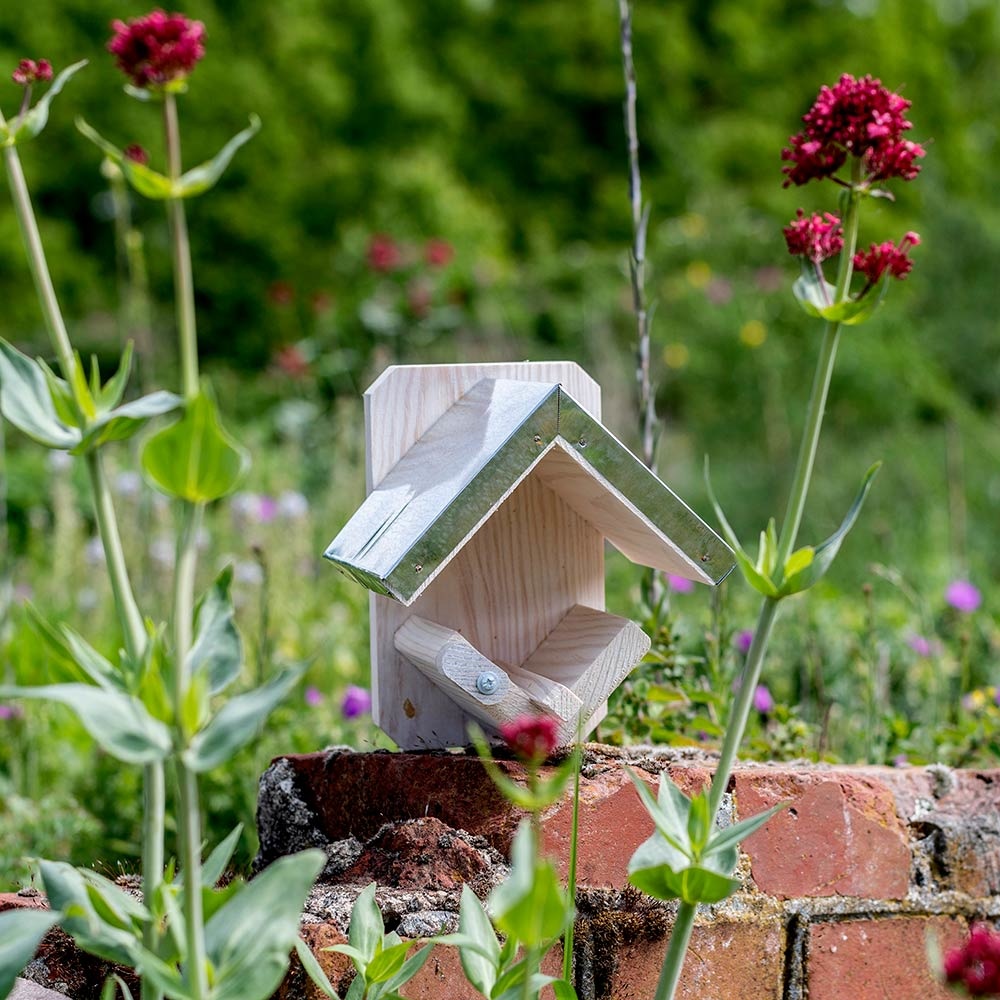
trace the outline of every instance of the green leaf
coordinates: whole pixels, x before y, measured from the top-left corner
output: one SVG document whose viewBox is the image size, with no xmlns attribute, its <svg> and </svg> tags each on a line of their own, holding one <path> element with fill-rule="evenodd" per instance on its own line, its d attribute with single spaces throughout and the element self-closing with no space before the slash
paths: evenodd
<svg viewBox="0 0 1000 1000">
<path fill-rule="evenodd" d="M 483 995 L 489 997 L 496 982 L 501 950 L 491 923 L 479 899 L 469 886 L 464 884 L 462 890 L 459 914 L 459 933 L 466 935 L 474 942 L 474 946 L 459 947 L 460 960 L 467 979 Z"/>
<path fill-rule="evenodd" d="M 142 453 L 143 468 L 154 484 L 167 494 L 194 503 L 217 500 L 233 491 L 249 467 L 249 455 L 221 426 L 215 401 L 204 388 L 200 393 L 188 402 L 183 416 L 171 425 L 159 431 L 147 440 Z"/>
<path fill-rule="evenodd" d="M 205 924 L 206 955 L 217 972 L 212 1000 L 264 1000 L 274 992 L 286 972 L 290 953 L 299 937 L 299 919 L 307 894 L 326 861 L 323 851 L 309 850 L 277 860 L 227 901 Z"/>
<path fill-rule="evenodd" d="M 13 989 L 15 980 L 26 965 L 30 962 L 46 933 L 60 921 L 61 913 L 48 910 L 11 910 L 0 914 L 0 997 L 6 997 Z"/>
<path fill-rule="evenodd" d="M 839 303 L 835 302 L 836 290 L 834 286 L 819 277 L 814 266 L 803 259 L 801 273 L 793 286 L 793 293 L 804 311 L 810 316 L 845 325 L 857 325 L 871 317 L 884 301 L 890 282 L 884 278 L 875 289 L 871 289 L 861 298 L 847 298 Z"/>
<path fill-rule="evenodd" d="M 496 926 L 502 933 L 515 938 L 527 947 L 538 947 L 561 934 L 572 915 L 572 907 L 565 897 L 553 865 L 549 861 L 536 858 L 536 846 L 529 822 L 525 820 L 521 824 L 515 837 L 511 850 L 512 867 L 510 877 L 491 892 L 488 905 Z"/>
<path fill-rule="evenodd" d="M 550 984 L 554 993 L 555 1000 L 578 1000 L 577 994 L 573 985 L 563 979 L 559 979 Z"/>
<path fill-rule="evenodd" d="M 183 403 L 182 397 L 166 391 L 157 391 L 100 414 L 89 424 L 80 443 L 72 450 L 72 454 L 84 454 L 99 447 L 108 442 L 124 440 L 133 436 L 152 419 L 177 410 Z"/>
<path fill-rule="evenodd" d="M 794 574 L 788 576 L 781 587 L 781 596 L 798 593 L 811 587 L 825 575 L 837 554 L 844 539 L 856 521 L 874 480 L 881 466 L 881 461 L 870 467 L 852 504 L 840 526 L 829 538 L 815 548 L 814 558 L 808 565 Z"/>
<path fill-rule="evenodd" d="M 38 636 L 43 640 L 56 661 L 54 665 L 59 674 L 76 681 L 84 678 L 106 690 L 124 690 L 123 678 L 110 662 L 94 649 L 77 633 L 67 625 L 61 623 L 56 625 L 47 621 L 32 603 L 26 601 L 24 607 L 29 622 Z"/>
<path fill-rule="evenodd" d="M 211 692 L 216 695 L 239 676 L 243 658 L 241 638 L 234 622 L 234 610 L 230 595 L 230 589 L 233 573 L 231 567 L 226 567 L 203 598 L 196 614 L 196 636 L 186 662 L 186 670 L 192 675 L 202 672 L 207 672 Z"/>
<path fill-rule="evenodd" d="M 76 121 L 76 128 L 101 150 L 107 158 L 120 167 L 126 179 L 136 192 L 145 197 L 156 200 L 168 199 L 173 196 L 174 188 L 169 178 L 145 165 L 126 157 L 123 151 L 107 140 L 82 118 L 78 117 Z"/>
<path fill-rule="evenodd" d="M 230 834 L 215 848 L 204 862 L 201 873 L 202 885 L 207 888 L 213 887 L 223 875 L 239 841 L 243 828 L 243 824 L 238 824 Z"/>
<path fill-rule="evenodd" d="M 690 802 L 663 772 L 660 776 L 658 799 L 654 799 L 646 783 L 630 769 L 626 768 L 644 806 L 655 824 L 659 833 L 674 850 L 683 857 L 690 858 L 691 849 L 687 827 Z"/>
<path fill-rule="evenodd" d="M 692 904 L 717 902 L 725 898 L 739 886 L 739 881 L 729 877 L 739 857 L 735 849 L 703 857 L 701 864 L 693 864 L 661 837 L 655 834 L 637 849 L 629 863 L 629 882 L 650 896 L 663 900 L 679 898 Z"/>
<path fill-rule="evenodd" d="M 738 565 L 744 577 L 753 588 L 765 596 L 773 597 L 778 596 L 777 588 L 769 576 L 760 572 L 754 562 L 742 547 L 738 537 L 730 525 L 714 493 L 711 483 L 709 471 L 709 461 L 706 455 L 704 467 L 704 476 L 707 493 L 721 528 L 724 538 L 733 550 Z"/>
<path fill-rule="evenodd" d="M 805 546 L 792 553 L 788 558 L 783 569 L 783 578 L 787 579 L 809 566 L 813 561 L 815 554 L 815 549 L 811 546 Z"/>
<path fill-rule="evenodd" d="M 16 118 L 6 126 L 0 127 L 0 146 L 9 146 L 26 141 L 38 135 L 46 126 L 52 101 L 61 91 L 68 80 L 88 63 L 86 59 L 66 67 L 55 78 L 46 92 L 23 118 Z"/>
<path fill-rule="evenodd" d="M 427 961 L 433 949 L 433 945 L 428 944 L 407 958 L 396 973 L 385 982 L 380 993 L 385 1000 L 389 1000 L 398 995 L 397 991 L 417 974 Z M 413 942 L 406 942 L 407 946 L 412 946 Z"/>
<path fill-rule="evenodd" d="M 777 561 L 777 551 L 778 543 L 775 519 L 771 517 L 768 522 L 766 530 L 761 532 L 758 559 L 755 567 L 758 572 L 769 579 L 773 576 Z"/>
<path fill-rule="evenodd" d="M 350 945 L 363 957 L 363 963 L 354 958 L 359 974 L 365 976 L 364 966 L 373 959 L 382 943 L 384 932 L 383 918 L 375 900 L 376 883 L 372 882 L 360 893 L 352 910 L 348 936 Z"/>
<path fill-rule="evenodd" d="M 225 703 L 216 715 L 203 730 L 195 735 L 184 755 L 186 765 L 198 772 L 206 771 L 226 761 L 255 736 L 267 717 L 287 695 L 304 673 L 305 667 L 301 666 L 279 673 L 261 687 L 247 693 L 238 695 Z"/>
<path fill-rule="evenodd" d="M 65 704 L 74 711 L 89 734 L 109 754 L 127 763 L 144 764 L 164 759 L 170 752 L 172 744 L 170 733 L 166 726 L 151 716 L 139 700 L 119 691 L 82 684 L 69 683 L 32 687 L 0 686 L 0 697 L 14 697 L 40 699 Z"/>
<path fill-rule="evenodd" d="M 372 959 L 367 964 L 365 970 L 365 979 L 369 984 L 378 983 L 387 983 L 402 967 L 405 961 L 407 953 L 412 947 L 414 943 L 407 941 L 401 941 L 376 953 Z"/>
<path fill-rule="evenodd" d="M 17 350 L 6 341 L 0 340 L 0 412 L 15 426 L 38 443 L 53 449 L 71 449 L 80 442 L 81 436 L 79 429 L 68 425 L 58 416 L 46 376 L 41 366 Z"/>
<path fill-rule="evenodd" d="M 821 278 L 816 269 L 810 262 L 803 260 L 800 275 L 793 285 L 793 293 L 803 310 L 809 315 L 816 318 L 826 318 L 825 311 L 831 308 L 836 296 L 836 290 L 835 286 Z"/>
<path fill-rule="evenodd" d="M 322 993 L 333 1000 L 340 1000 L 340 998 L 311 950 L 299 936 L 294 945 L 296 954 L 305 971 L 311 980 Z"/>
<path fill-rule="evenodd" d="M 707 793 L 703 791 L 690 798 L 690 808 L 687 825 L 689 841 L 691 845 L 692 853 L 695 857 L 700 857 L 708 841 L 712 823 L 712 818 Z"/>
<path fill-rule="evenodd" d="M 46 894 L 53 909 L 63 911 L 62 928 L 74 938 L 80 948 L 105 959 L 122 964 L 134 965 L 140 945 L 134 932 L 107 923 L 97 914 L 88 890 L 88 883 L 82 872 L 65 863 L 44 861 L 39 861 L 39 868 Z"/>
<path fill-rule="evenodd" d="M 134 351 L 133 341 L 128 340 L 124 349 L 116 372 L 103 387 L 95 386 L 92 390 L 99 412 L 106 412 L 113 409 L 119 405 L 123 397 L 131 371 Z"/>
<path fill-rule="evenodd" d="M 761 813 L 732 825 L 723 830 L 716 832 L 709 842 L 707 854 L 727 850 L 738 845 L 741 841 L 761 827 L 767 822 L 778 812 L 787 807 L 789 803 L 785 802 L 777 805 Z"/>
<path fill-rule="evenodd" d="M 231 139 L 213 159 L 184 173 L 179 179 L 175 188 L 175 196 L 185 198 L 198 195 L 212 188 L 222 176 L 238 149 L 248 142 L 259 130 L 261 126 L 260 118 L 253 114 L 250 118 L 250 125 Z"/>
</svg>

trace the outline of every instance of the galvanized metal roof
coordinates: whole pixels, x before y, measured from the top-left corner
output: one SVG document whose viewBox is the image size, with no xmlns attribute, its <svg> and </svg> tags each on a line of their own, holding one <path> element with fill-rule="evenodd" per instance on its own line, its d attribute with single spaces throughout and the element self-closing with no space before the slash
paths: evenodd
<svg viewBox="0 0 1000 1000">
<path fill-rule="evenodd" d="M 527 475 L 535 474 L 631 561 L 708 584 L 719 583 L 734 566 L 728 546 L 599 422 L 579 406 L 558 384 L 484 378 L 442 415 L 375 488 L 324 553 L 327 558 L 371 590 L 410 605 Z"/>
</svg>

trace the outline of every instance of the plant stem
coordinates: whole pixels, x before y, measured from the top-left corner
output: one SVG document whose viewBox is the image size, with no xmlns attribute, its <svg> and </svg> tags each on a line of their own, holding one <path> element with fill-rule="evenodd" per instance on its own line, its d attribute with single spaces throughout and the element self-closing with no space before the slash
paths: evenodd
<svg viewBox="0 0 1000 1000">
<path fill-rule="evenodd" d="M 203 1000 L 208 991 L 204 931 L 204 917 L 201 893 L 201 822 L 199 797 L 196 774 L 184 764 L 178 753 L 176 764 L 179 793 L 179 837 L 184 886 L 184 920 L 187 949 L 186 974 L 192 1000 Z M 201 524 L 204 505 L 184 503 L 181 512 L 181 524 L 177 540 L 173 603 L 174 710 L 177 719 L 178 745 L 182 749 L 189 739 L 183 715 L 189 689 L 186 662 L 192 643 L 195 575 L 197 554 L 196 541 Z"/>
<path fill-rule="evenodd" d="M 648 212 L 643 209 L 636 110 L 637 85 L 632 50 L 631 0 L 619 0 L 621 47 L 625 88 L 624 119 L 629 159 L 629 187 L 633 232 L 633 245 L 631 249 L 630 270 L 633 303 L 637 327 L 637 365 L 636 376 L 638 389 L 641 449 L 643 462 L 651 471 L 655 471 L 655 448 L 656 426 L 655 399 L 651 389 L 650 368 L 650 317 L 645 298 L 645 271 Z"/>
<path fill-rule="evenodd" d="M 563 979 L 570 983 L 573 972 L 574 956 L 573 956 L 575 929 L 578 850 L 579 830 L 580 781 L 583 759 L 583 746 L 578 742 L 577 746 L 580 756 L 574 777 L 573 803 L 569 862 L 567 880 L 567 895 L 573 910 L 564 936 L 563 949 Z"/>
<path fill-rule="evenodd" d="M 753 705 L 754 694 L 758 685 L 767 645 L 777 612 L 779 601 L 774 598 L 764 598 L 751 645 L 741 674 L 739 691 L 726 727 L 726 733 L 710 791 L 709 808 L 714 819 L 729 781 L 732 769 Z"/>
<path fill-rule="evenodd" d="M 178 757 L 176 766 L 179 790 L 179 822 L 184 891 L 185 928 L 187 945 L 186 978 L 192 1000 L 203 1000 L 208 994 L 207 969 L 201 884 L 201 822 L 199 796 L 196 775 Z"/>
<path fill-rule="evenodd" d="M 76 360 L 69 339 L 52 282 L 36 220 L 18 154 L 15 146 L 4 147 L 3 156 L 15 210 L 25 247 L 28 263 L 37 292 L 45 324 L 60 364 L 64 378 L 73 386 L 72 376 L 76 366 Z M 79 410 L 80 404 L 74 388 L 73 398 Z"/>
<path fill-rule="evenodd" d="M 171 198 L 168 202 L 168 214 L 171 231 L 175 280 L 175 300 L 180 348 L 183 394 L 188 400 L 198 394 L 198 351 L 191 256 L 183 198 Z M 175 182 L 181 175 L 181 147 L 175 95 L 166 93 L 163 102 L 169 177 Z"/>
<path fill-rule="evenodd" d="M 681 901 L 679 905 L 671 932 L 669 945 L 658 983 L 654 1000 L 672 1000 L 681 972 L 692 931 L 697 907 L 693 904 Z"/>
</svg>

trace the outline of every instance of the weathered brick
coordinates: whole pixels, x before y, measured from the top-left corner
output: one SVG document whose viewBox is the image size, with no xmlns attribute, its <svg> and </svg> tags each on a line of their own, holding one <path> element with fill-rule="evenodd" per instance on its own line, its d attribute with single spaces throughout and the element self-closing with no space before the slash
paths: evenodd
<svg viewBox="0 0 1000 1000">
<path fill-rule="evenodd" d="M 809 1000 L 884 1000 L 887 996 L 897 1000 L 947 1000 L 954 995 L 936 981 L 928 965 L 926 946 L 928 932 L 935 934 L 943 950 L 954 946 L 964 939 L 965 921 L 946 917 L 916 918 L 915 917 L 816 923 L 809 929 L 806 966 Z"/>
<path fill-rule="evenodd" d="M 892 900 L 901 899 L 908 893 L 911 856 L 906 827 L 896 814 L 894 797 L 889 789 L 872 777 L 843 771 L 817 771 L 750 768 L 736 772 L 735 797 L 739 818 L 750 817 L 778 803 L 787 801 L 790 806 L 771 819 L 763 828 L 744 841 L 742 847 L 751 860 L 753 882 L 763 891 L 780 898 L 841 895 Z"/>
<path fill-rule="evenodd" d="M 695 926 L 677 992 L 678 1000 L 779 1000 L 783 995 L 783 980 L 785 937 L 783 926 L 777 921 L 738 921 L 716 920 Z M 655 993 L 667 944 L 666 938 L 655 941 L 639 941 L 621 946 L 617 954 L 616 968 L 605 990 L 598 993 L 599 1000 L 649 1000 Z"/>
</svg>

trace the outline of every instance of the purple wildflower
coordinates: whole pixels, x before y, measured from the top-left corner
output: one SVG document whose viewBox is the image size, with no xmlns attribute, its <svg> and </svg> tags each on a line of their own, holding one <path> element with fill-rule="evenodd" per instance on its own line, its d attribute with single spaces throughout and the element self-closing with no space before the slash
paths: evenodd
<svg viewBox="0 0 1000 1000">
<path fill-rule="evenodd" d="M 691 593 L 694 589 L 694 582 L 684 577 L 670 574 L 666 577 L 669 589 L 678 593 Z"/>
<path fill-rule="evenodd" d="M 346 690 L 341 703 L 341 711 L 345 718 L 352 719 L 368 713 L 371 708 L 371 696 L 367 690 L 355 685 L 350 685 Z"/>
<path fill-rule="evenodd" d="M 323 695 L 317 687 L 310 685 L 304 690 L 304 702 L 310 707 L 317 707 L 323 702 Z"/>
<path fill-rule="evenodd" d="M 927 657 L 931 655 L 932 651 L 932 645 L 929 639 L 917 633 L 913 633 L 908 637 L 907 642 L 909 646 L 918 656 Z"/>
<path fill-rule="evenodd" d="M 949 584 L 945 592 L 945 599 L 948 604 L 959 612 L 967 614 L 974 612 L 980 607 L 982 600 L 981 592 L 970 581 L 959 579 Z"/>
<path fill-rule="evenodd" d="M 736 648 L 741 654 L 746 655 L 749 651 L 752 644 L 754 634 L 752 630 L 748 629 L 738 631 L 734 638 L 734 644 Z"/>
<path fill-rule="evenodd" d="M 759 684 L 756 688 L 753 700 L 754 708 L 762 714 L 767 714 L 774 710 L 774 700 L 767 686 L 763 684 Z"/>
</svg>

